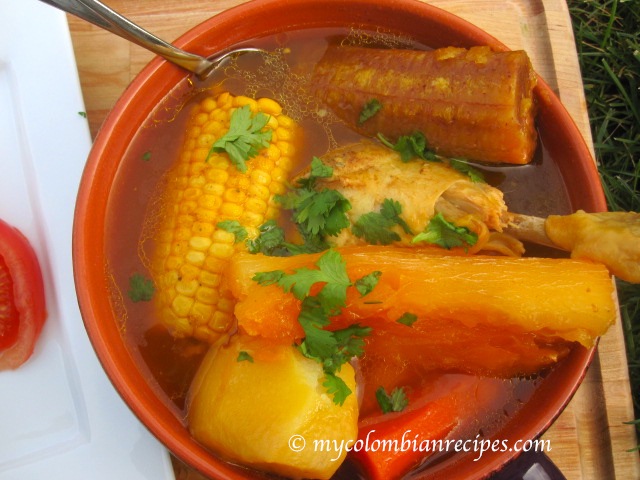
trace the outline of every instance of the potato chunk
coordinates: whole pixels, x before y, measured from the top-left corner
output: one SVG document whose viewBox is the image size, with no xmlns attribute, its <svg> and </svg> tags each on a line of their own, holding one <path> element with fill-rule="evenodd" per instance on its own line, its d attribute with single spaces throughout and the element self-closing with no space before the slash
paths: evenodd
<svg viewBox="0 0 640 480">
<path fill-rule="evenodd" d="M 321 364 L 304 356 L 289 343 L 282 343 L 236 334 L 226 346 L 212 347 L 203 361 L 192 386 L 188 416 L 189 428 L 196 439 L 228 460 L 288 477 L 329 479 L 346 457 L 346 450 L 340 452 L 315 449 L 314 444 L 326 440 L 339 442 L 356 441 L 358 408 L 355 394 L 349 395 L 343 405 L 337 405 L 323 387 L 324 375 Z M 344 364 L 338 374 L 355 393 L 355 373 L 350 364 Z"/>
</svg>

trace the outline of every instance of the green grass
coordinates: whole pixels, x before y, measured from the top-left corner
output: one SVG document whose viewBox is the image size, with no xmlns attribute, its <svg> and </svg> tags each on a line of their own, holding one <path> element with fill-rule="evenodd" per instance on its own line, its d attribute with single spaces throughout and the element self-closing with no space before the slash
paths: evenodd
<svg viewBox="0 0 640 480">
<path fill-rule="evenodd" d="M 609 209 L 640 212 L 640 10 L 640 0 L 568 0 L 582 73 L 596 155 Z M 630 378 L 636 418 L 640 418 L 640 286 L 619 282 L 619 297 L 627 350 Z"/>
</svg>

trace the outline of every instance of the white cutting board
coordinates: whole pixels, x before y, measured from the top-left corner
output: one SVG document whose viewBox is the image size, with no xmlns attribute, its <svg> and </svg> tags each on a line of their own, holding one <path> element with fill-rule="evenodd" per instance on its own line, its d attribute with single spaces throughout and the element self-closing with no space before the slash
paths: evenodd
<svg viewBox="0 0 640 480">
<path fill-rule="evenodd" d="M 43 270 L 47 300 L 48 318 L 32 359 L 16 371 L 0 372 L 0 480 L 7 480 L 103 480 L 174 480 L 169 454 L 135 417 L 117 394 L 100 366 L 86 334 L 78 307 L 73 280 L 71 251 L 73 214 L 77 189 L 91 141 L 86 120 L 80 113 L 84 108 L 66 17 L 63 13 L 36 0 L 0 0 L 0 218 L 17 227 L 29 238 L 37 253 Z"/>
</svg>

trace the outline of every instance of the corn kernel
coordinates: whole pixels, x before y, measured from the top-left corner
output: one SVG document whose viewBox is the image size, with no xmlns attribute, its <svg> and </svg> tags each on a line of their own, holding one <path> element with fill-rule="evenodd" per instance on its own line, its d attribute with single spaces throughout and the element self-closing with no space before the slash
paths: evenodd
<svg viewBox="0 0 640 480">
<path fill-rule="evenodd" d="M 296 126 L 296 122 L 290 117 L 286 115 L 279 115 L 278 119 L 281 127 L 285 128 L 289 130 L 293 130 L 297 128 Z"/>
<path fill-rule="evenodd" d="M 192 265 L 198 266 L 197 267 L 201 266 L 204 262 L 206 256 L 203 252 L 199 252 L 195 250 L 190 250 L 184 259 Z"/>
<path fill-rule="evenodd" d="M 277 130 L 277 129 L 279 126 L 277 118 L 274 116 L 269 116 L 266 126 L 267 127 L 273 131 Z"/>
<path fill-rule="evenodd" d="M 220 211 L 223 216 L 232 219 L 237 219 L 241 216 L 242 212 L 242 207 L 238 204 L 226 202 L 222 204 Z"/>
<path fill-rule="evenodd" d="M 234 309 L 235 303 L 232 298 L 226 297 L 221 297 L 219 300 L 217 305 L 219 310 L 230 314 L 233 313 Z"/>
<path fill-rule="evenodd" d="M 279 159 L 281 155 L 281 151 L 280 150 L 275 144 L 271 143 L 267 149 L 262 151 L 263 154 L 275 162 Z"/>
<path fill-rule="evenodd" d="M 217 291 L 211 288 L 201 286 L 196 292 L 196 300 L 206 304 L 211 305 L 215 304 L 218 300 L 218 295 Z"/>
<path fill-rule="evenodd" d="M 194 235 L 205 237 L 210 237 L 214 230 L 214 226 L 210 223 L 200 222 L 194 222 L 192 227 L 192 231 Z"/>
<path fill-rule="evenodd" d="M 207 194 L 201 196 L 198 200 L 198 206 L 205 209 L 212 210 L 217 210 L 222 203 L 222 201 L 219 196 L 215 195 Z"/>
<path fill-rule="evenodd" d="M 206 251 L 210 246 L 212 242 L 210 238 L 197 236 L 192 236 L 189 240 L 189 246 L 197 251 Z"/>
<path fill-rule="evenodd" d="M 194 302 L 193 298 L 183 295 L 177 295 L 173 301 L 171 306 L 174 313 L 179 317 L 185 317 L 188 315 L 191 308 Z"/>
<path fill-rule="evenodd" d="M 216 168 L 209 168 L 205 173 L 205 177 L 208 182 L 206 185 L 217 184 L 221 185 L 226 183 L 229 178 L 229 174 L 226 169 Z"/>
<path fill-rule="evenodd" d="M 200 268 L 196 267 L 189 262 L 184 264 L 183 264 L 179 271 L 180 276 L 183 281 L 187 280 L 191 281 L 197 278 L 200 272 Z"/>
<path fill-rule="evenodd" d="M 209 327 L 213 330 L 217 332 L 223 333 L 227 331 L 230 327 L 233 321 L 233 317 L 229 314 L 218 311 L 216 311 L 213 316 L 209 323 Z"/>
<path fill-rule="evenodd" d="M 264 201 L 268 201 L 270 194 L 269 188 L 264 185 L 253 184 L 248 188 L 247 192 L 250 197 L 263 200 Z M 276 180 L 272 176 L 272 180 Z"/>
<path fill-rule="evenodd" d="M 201 147 L 196 147 L 192 152 L 192 161 L 195 162 L 206 162 L 209 156 L 210 150 L 209 148 Z"/>
<path fill-rule="evenodd" d="M 210 118 L 207 114 L 203 112 L 200 112 L 193 116 L 192 120 L 194 124 L 200 126 L 204 124 Z"/>
<path fill-rule="evenodd" d="M 226 189 L 224 193 L 223 197 L 226 202 L 241 204 L 246 199 L 246 194 L 244 191 L 237 189 Z"/>
<path fill-rule="evenodd" d="M 265 219 L 264 215 L 262 214 L 249 211 L 245 211 L 241 218 L 240 223 L 246 227 L 249 226 L 254 227 L 258 227 L 264 223 Z M 266 209 L 266 203 L 265 205 L 265 211 Z"/>
<path fill-rule="evenodd" d="M 255 198 L 250 198 L 246 200 L 245 207 L 248 212 L 263 214 L 267 208 L 267 204 L 263 199 Z"/>
<path fill-rule="evenodd" d="M 211 223 L 215 221 L 217 217 L 217 211 L 215 210 L 204 208 L 199 208 L 194 212 L 198 221 L 204 223 Z"/>
<path fill-rule="evenodd" d="M 276 116 L 281 114 L 282 108 L 280 104 L 271 98 L 264 97 L 257 100 L 257 103 L 260 110 L 261 111 L 266 114 Z"/>
<path fill-rule="evenodd" d="M 264 185 L 268 185 L 271 181 L 271 176 L 263 170 L 253 170 L 250 175 L 251 175 L 251 181 L 253 184 Z"/>
<path fill-rule="evenodd" d="M 239 107 L 241 107 L 245 105 L 249 105 L 251 111 L 253 112 L 257 112 L 258 110 L 258 102 L 255 100 L 249 97 L 243 96 L 237 96 L 234 101 L 234 106 Z"/>
<path fill-rule="evenodd" d="M 281 153 L 281 155 L 284 155 L 290 157 L 294 156 L 296 152 L 296 149 L 292 143 L 287 141 L 281 141 L 276 144 Z"/>
<path fill-rule="evenodd" d="M 203 269 L 199 274 L 198 279 L 203 286 L 212 287 L 217 287 L 221 283 L 221 278 L 219 274 L 209 272 Z"/>
<path fill-rule="evenodd" d="M 168 256 L 165 263 L 165 267 L 169 270 L 177 270 L 181 267 L 184 262 L 183 261 L 183 257 L 173 255 L 169 255 L 171 256 Z"/>
<path fill-rule="evenodd" d="M 290 130 L 286 128 L 281 127 L 276 130 L 277 138 L 281 141 L 288 141 L 290 142 L 294 137 L 293 132 Z"/>
<path fill-rule="evenodd" d="M 198 281 L 195 279 L 181 279 L 175 284 L 175 288 L 178 294 L 186 296 L 193 297 L 198 287 Z"/>
<path fill-rule="evenodd" d="M 210 113 L 212 111 L 217 108 L 217 104 L 216 100 L 210 97 L 206 97 L 200 104 L 202 111 Z"/>
<path fill-rule="evenodd" d="M 232 233 L 220 228 L 219 228 L 213 233 L 212 238 L 213 242 L 218 243 L 229 244 L 233 244 L 235 241 L 235 235 Z"/>
<path fill-rule="evenodd" d="M 214 243 L 211 247 L 209 251 L 210 254 L 219 259 L 226 259 L 230 258 L 233 253 L 234 249 L 232 244 L 228 244 Z"/>
</svg>

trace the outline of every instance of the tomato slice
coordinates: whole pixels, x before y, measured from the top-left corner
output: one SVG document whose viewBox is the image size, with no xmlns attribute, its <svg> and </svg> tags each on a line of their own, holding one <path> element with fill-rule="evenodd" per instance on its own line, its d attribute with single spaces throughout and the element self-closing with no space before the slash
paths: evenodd
<svg viewBox="0 0 640 480">
<path fill-rule="evenodd" d="M 24 363 L 32 354 L 46 318 L 46 311 L 44 287 L 41 271 L 36 255 L 27 238 L 17 229 L 0 220 L 0 370 L 15 369 Z"/>
</svg>

